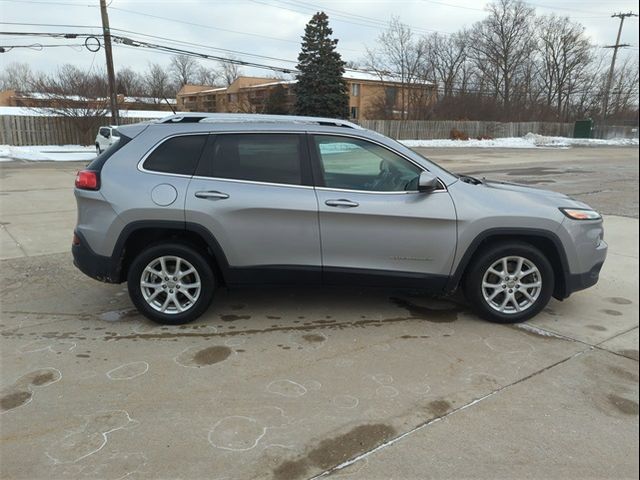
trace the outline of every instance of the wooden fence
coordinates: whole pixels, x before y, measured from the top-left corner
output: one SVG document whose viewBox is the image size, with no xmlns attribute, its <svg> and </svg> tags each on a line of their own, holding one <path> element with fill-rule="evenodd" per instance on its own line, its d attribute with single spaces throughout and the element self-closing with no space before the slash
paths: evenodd
<svg viewBox="0 0 640 480">
<path fill-rule="evenodd" d="M 484 121 L 421 121 L 417 120 L 411 121 L 389 120 L 366 120 L 359 122 L 363 127 L 373 130 L 390 137 L 398 139 L 416 139 L 420 140 L 437 139 L 449 139 L 452 129 L 457 129 L 472 138 L 483 137 L 499 138 L 504 137 L 521 137 L 530 132 L 542 135 L 572 137 L 574 123 L 535 122 L 515 122 L 507 123 Z"/>
<path fill-rule="evenodd" d="M 95 123 L 96 127 L 83 130 L 79 128 L 77 120 L 64 117 L 42 116 L 24 116 L 0 115 L 0 145 L 28 146 L 33 145 L 93 145 L 97 133 L 97 125 L 109 125 L 109 118 L 105 117 L 102 122 L 96 123 L 94 118 L 87 121 L 90 126 Z M 135 123 L 148 120 L 144 118 L 135 118 L 125 117 L 120 119 L 122 124 Z"/>
<path fill-rule="evenodd" d="M 449 138 L 451 130 L 455 128 L 472 138 L 483 137 L 499 138 L 504 137 L 521 137 L 530 132 L 543 135 L 572 137 L 574 123 L 534 122 L 517 122 L 507 123 L 483 121 L 431 121 L 365 120 L 360 122 L 362 126 L 396 139 L 416 139 L 421 140 Z M 82 131 L 73 119 L 62 117 L 40 116 L 22 116 L 0 115 L 0 145 L 14 145 L 18 146 L 37 145 L 93 145 L 98 127 Z M 638 138 L 638 127 L 607 126 L 594 132 L 598 138 L 622 137 L 627 138 Z M 136 118 L 122 117 L 120 123 L 127 124 L 150 120 L 147 118 Z M 104 117 L 102 124 L 107 125 L 110 118 Z M 97 125 L 94 119 L 87 119 L 87 123 Z"/>
</svg>

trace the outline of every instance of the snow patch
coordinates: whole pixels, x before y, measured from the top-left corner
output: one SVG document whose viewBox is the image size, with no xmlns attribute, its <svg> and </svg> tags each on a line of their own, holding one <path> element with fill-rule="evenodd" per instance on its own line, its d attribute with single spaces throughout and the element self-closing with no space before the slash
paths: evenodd
<svg viewBox="0 0 640 480">
<path fill-rule="evenodd" d="M 436 139 L 432 140 L 400 140 L 401 143 L 408 147 L 450 148 L 450 147 L 467 148 L 514 148 L 518 149 L 523 148 L 568 148 L 576 146 L 584 146 L 588 147 L 597 146 L 638 146 L 639 142 L 638 138 L 634 138 L 630 139 L 626 138 L 598 139 L 586 139 L 565 137 L 547 136 L 529 133 L 523 137 L 513 137 L 499 138 L 488 140 L 479 140 L 475 139 L 465 140 Z"/>
<path fill-rule="evenodd" d="M 16 160 L 41 161 L 84 161 L 93 160 L 96 156 L 96 152 L 95 147 L 91 146 L 70 145 L 24 146 L 20 146 L 0 145 L 0 162 Z"/>
</svg>

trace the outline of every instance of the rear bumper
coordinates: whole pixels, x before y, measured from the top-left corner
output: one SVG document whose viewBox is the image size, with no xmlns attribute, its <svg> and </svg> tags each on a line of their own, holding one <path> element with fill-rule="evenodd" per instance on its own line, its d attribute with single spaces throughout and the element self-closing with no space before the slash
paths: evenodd
<svg viewBox="0 0 640 480">
<path fill-rule="evenodd" d="M 73 264 L 86 275 L 101 282 L 112 283 L 120 283 L 119 263 L 114 261 L 111 257 L 107 257 L 99 255 L 92 251 L 85 240 L 77 231 L 76 236 L 80 239 L 80 243 L 72 245 Z"/>
</svg>

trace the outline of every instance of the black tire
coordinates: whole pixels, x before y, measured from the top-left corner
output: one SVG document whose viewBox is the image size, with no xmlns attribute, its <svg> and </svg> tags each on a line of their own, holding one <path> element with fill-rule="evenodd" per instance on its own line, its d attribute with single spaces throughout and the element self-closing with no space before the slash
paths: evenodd
<svg viewBox="0 0 640 480">
<path fill-rule="evenodd" d="M 100 155 L 102 152 L 98 144 L 96 144 L 96 151 L 97 155 Z"/>
<path fill-rule="evenodd" d="M 127 279 L 130 298 L 138 310 L 148 318 L 155 322 L 162 324 L 178 325 L 190 322 L 196 319 L 206 311 L 211 302 L 217 283 L 212 269 L 207 259 L 190 246 L 178 243 L 162 243 L 150 247 L 142 251 L 133 261 L 129 268 Z M 190 263 L 196 271 L 201 284 L 199 296 L 184 312 L 174 313 L 164 313 L 155 309 L 145 300 L 141 286 L 141 282 L 144 269 L 153 261 L 164 256 L 176 256 Z M 160 296 L 165 295 L 165 299 L 167 294 L 161 291 Z M 176 296 L 180 293 L 176 289 Z"/>
<path fill-rule="evenodd" d="M 536 248 L 525 242 L 502 242 L 479 251 L 467 269 L 463 283 L 464 292 L 472 308 L 477 315 L 492 322 L 501 323 L 516 323 L 525 321 L 535 316 L 546 307 L 554 290 L 555 278 L 552 266 L 544 254 Z M 539 270 L 542 284 L 538 296 L 530 306 L 521 312 L 503 313 L 493 308 L 484 297 L 482 284 L 485 273 L 496 262 L 505 257 L 511 256 L 522 257 L 533 264 Z"/>
</svg>

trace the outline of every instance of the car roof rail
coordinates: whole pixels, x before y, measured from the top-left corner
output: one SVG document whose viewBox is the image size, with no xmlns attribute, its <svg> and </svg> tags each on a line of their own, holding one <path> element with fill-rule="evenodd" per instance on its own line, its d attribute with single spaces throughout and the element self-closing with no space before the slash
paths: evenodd
<svg viewBox="0 0 640 480">
<path fill-rule="evenodd" d="M 325 126 L 334 126 L 357 129 L 363 129 L 359 125 L 345 120 L 321 117 L 314 117 L 287 115 L 251 114 L 191 112 L 187 113 L 171 115 L 157 120 L 155 123 L 167 124 L 180 123 L 244 123 L 253 122 L 260 123 L 313 124 Z"/>
</svg>

